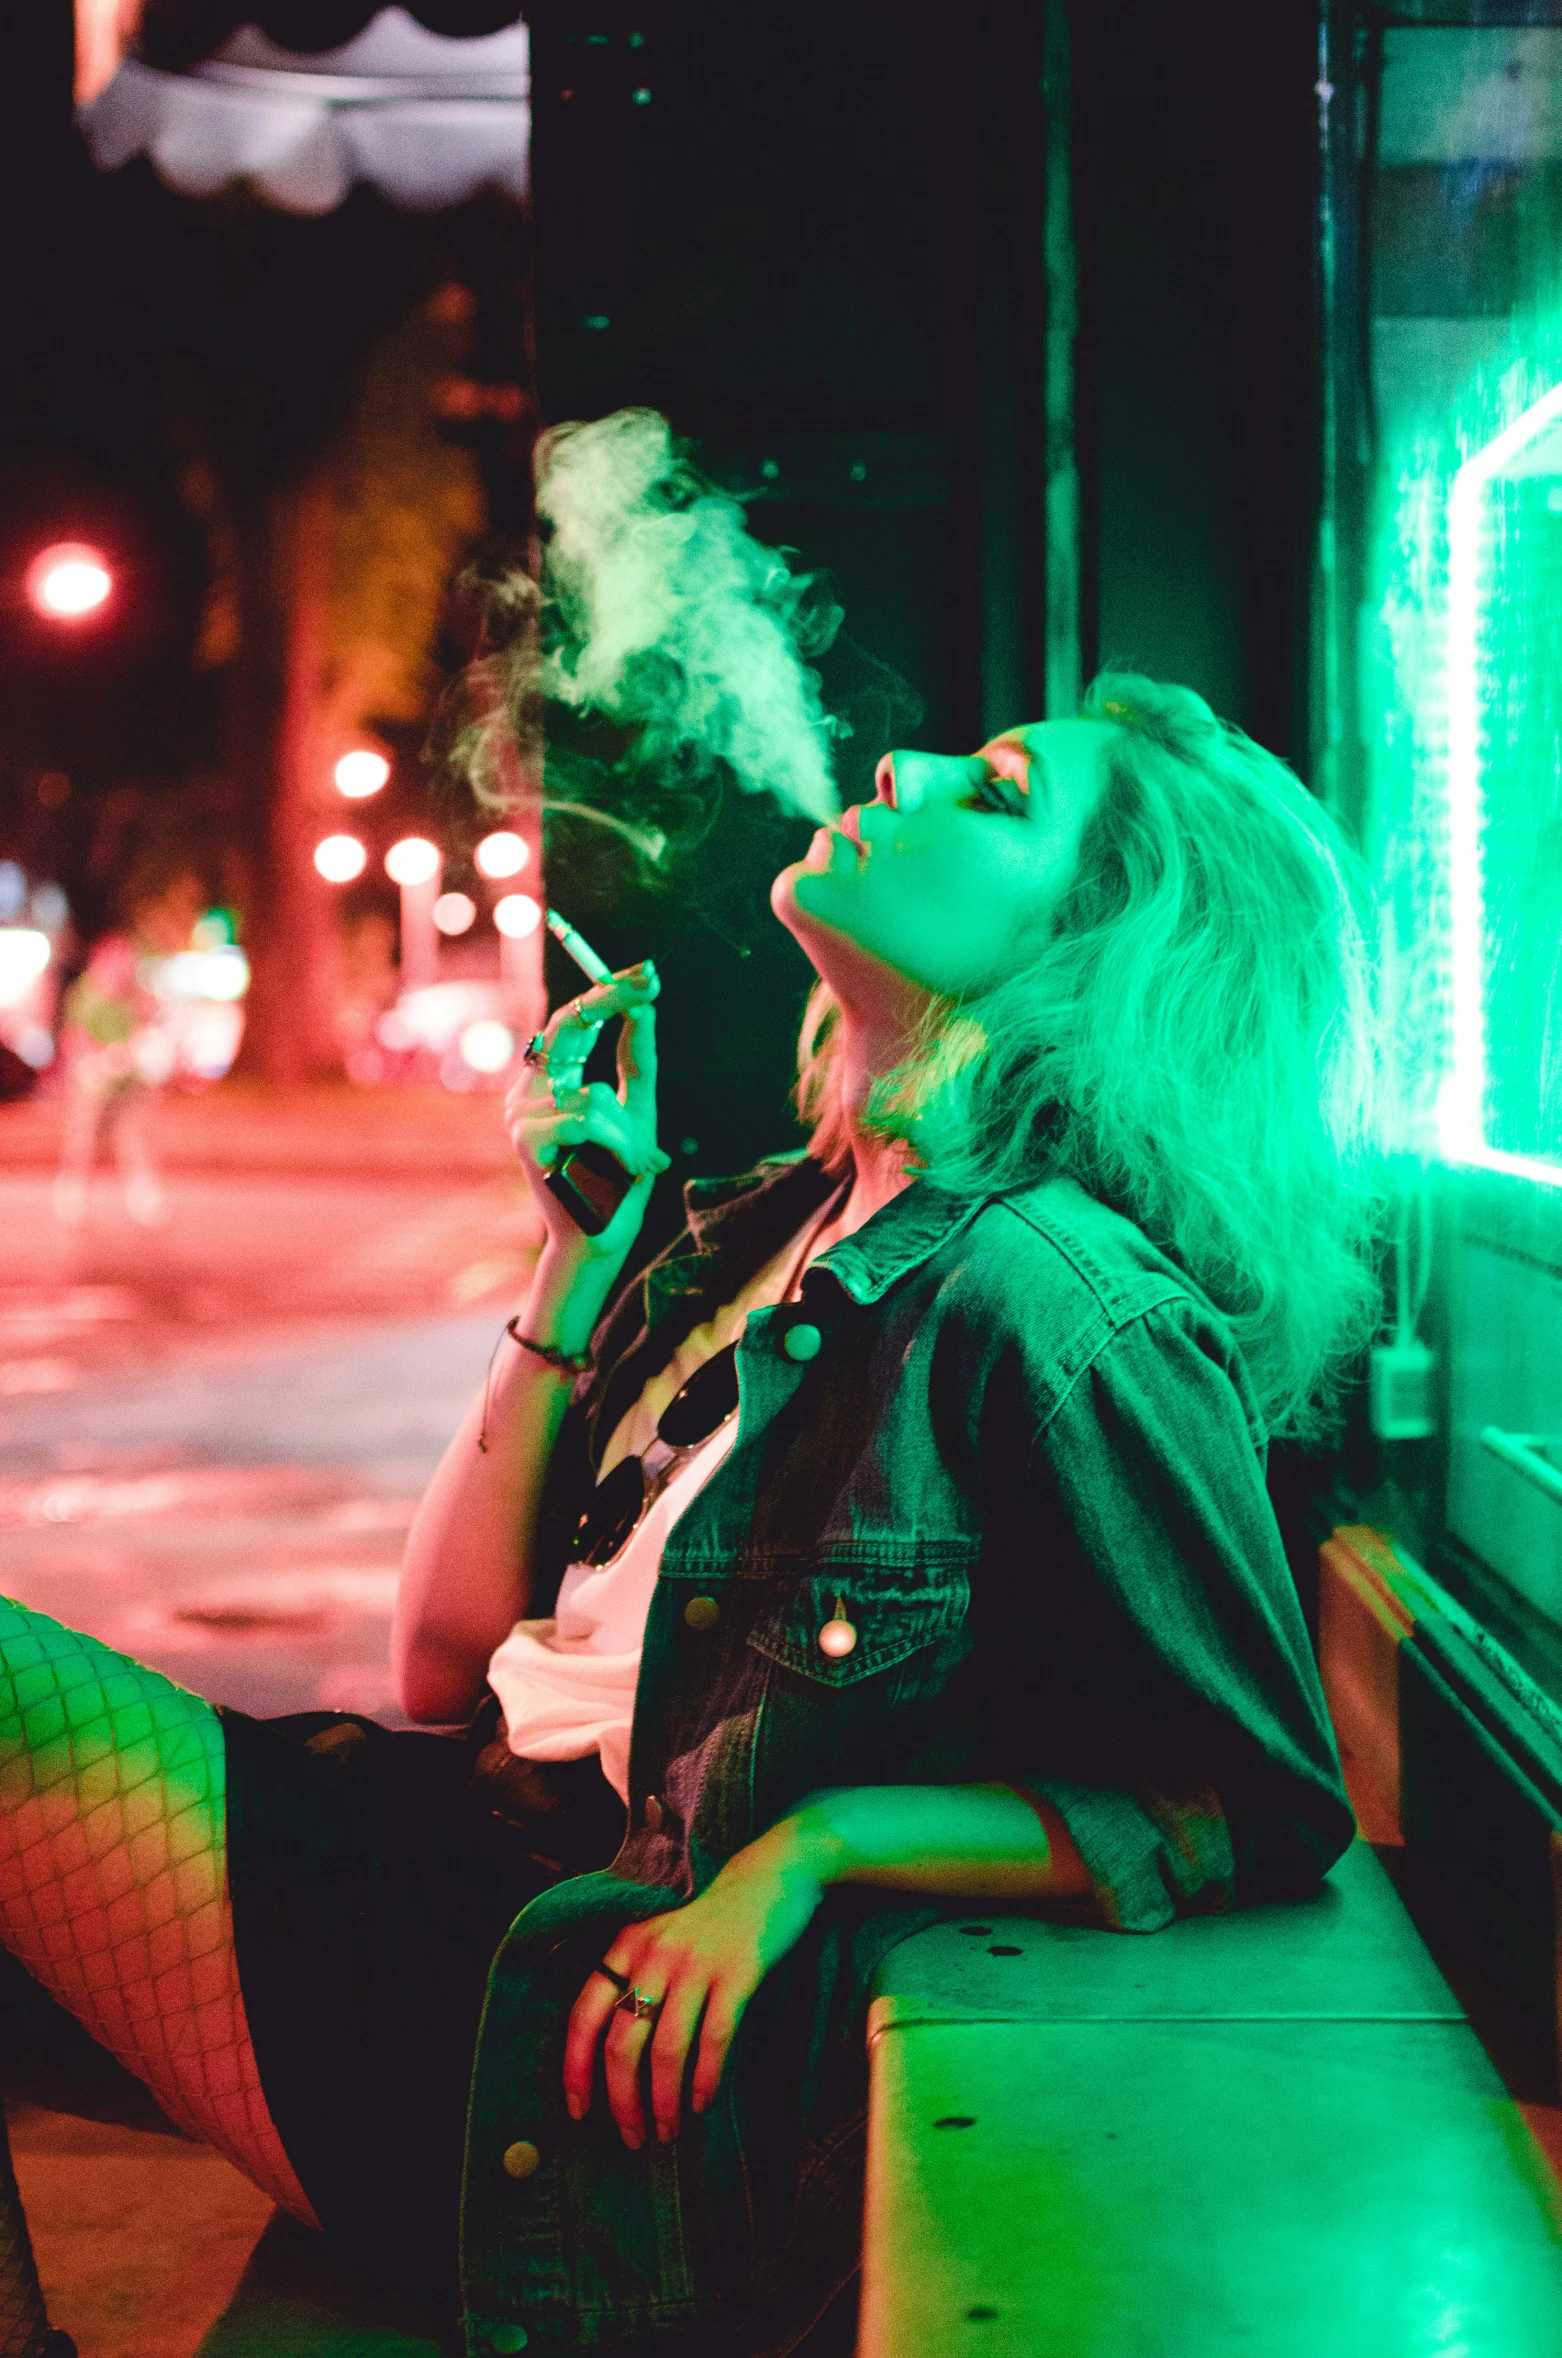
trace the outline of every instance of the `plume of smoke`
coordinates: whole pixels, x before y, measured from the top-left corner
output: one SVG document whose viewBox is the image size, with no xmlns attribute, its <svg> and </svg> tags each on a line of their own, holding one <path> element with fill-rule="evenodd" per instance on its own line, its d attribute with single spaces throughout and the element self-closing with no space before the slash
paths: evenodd
<svg viewBox="0 0 1562 2358">
<path fill-rule="evenodd" d="M 821 704 L 817 677 L 806 659 L 829 646 L 842 617 L 833 603 L 821 604 L 814 576 L 796 573 L 748 534 L 742 504 L 704 481 L 678 457 L 666 420 L 653 410 L 629 409 L 592 423 L 560 426 L 539 447 L 537 507 L 550 530 L 544 561 L 545 628 L 540 681 L 542 695 L 635 732 L 634 767 L 694 772 L 723 761 L 746 790 L 770 792 L 789 810 L 823 821 L 840 810 L 828 753 L 834 725 Z"/>
</svg>

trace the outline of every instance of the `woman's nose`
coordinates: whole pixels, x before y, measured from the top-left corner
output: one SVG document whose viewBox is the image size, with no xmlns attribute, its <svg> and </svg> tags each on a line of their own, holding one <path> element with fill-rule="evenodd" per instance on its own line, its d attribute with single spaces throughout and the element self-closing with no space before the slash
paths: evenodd
<svg viewBox="0 0 1562 2358">
<path fill-rule="evenodd" d="M 929 800 L 942 796 L 954 800 L 970 792 L 973 782 L 985 774 L 986 765 L 969 757 L 938 755 L 920 751 L 895 750 L 882 756 L 875 773 L 876 799 L 903 813 L 913 812 Z"/>
<path fill-rule="evenodd" d="M 896 754 L 887 751 L 881 758 L 875 771 L 875 792 L 877 801 L 892 808 L 903 807 L 898 797 L 896 770 Z"/>
</svg>

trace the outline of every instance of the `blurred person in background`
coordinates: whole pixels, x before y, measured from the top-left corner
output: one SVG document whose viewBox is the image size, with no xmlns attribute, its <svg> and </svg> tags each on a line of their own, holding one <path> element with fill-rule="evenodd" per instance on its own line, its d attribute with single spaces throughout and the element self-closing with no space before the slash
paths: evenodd
<svg viewBox="0 0 1562 2358">
<path fill-rule="evenodd" d="M 139 1226 L 165 1226 L 170 1215 L 149 1136 L 152 1099 L 168 1078 L 175 1058 L 147 972 L 148 964 L 186 949 L 205 900 L 197 879 L 180 876 L 156 896 L 137 903 L 129 931 L 102 937 L 61 1002 L 60 1051 L 66 1070 L 67 1114 L 54 1190 L 54 1217 L 62 1227 L 81 1227 L 87 1220 L 91 1175 L 102 1148 L 111 1148 L 120 1174 L 126 1212 Z"/>
</svg>

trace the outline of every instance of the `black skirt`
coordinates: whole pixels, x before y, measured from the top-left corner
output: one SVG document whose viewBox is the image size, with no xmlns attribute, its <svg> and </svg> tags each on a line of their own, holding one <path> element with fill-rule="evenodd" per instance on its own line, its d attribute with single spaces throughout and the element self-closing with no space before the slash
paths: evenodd
<svg viewBox="0 0 1562 2358">
<path fill-rule="evenodd" d="M 224 1710 L 228 1772 L 227 1835 L 237 1961 L 262 2086 L 283 2145 L 323 2225 L 384 2285 L 448 2311 L 456 2305 L 461 2159 L 469 2086 L 488 1969 L 508 1926 L 533 1897 L 565 1876 L 608 1864 L 621 1842 L 625 1812 L 595 1758 L 558 1765 L 512 1761 L 496 1733 L 497 1707 L 489 1706 L 466 1739 L 390 1731 L 358 1715 L 315 1713 L 262 1721 Z"/>
</svg>

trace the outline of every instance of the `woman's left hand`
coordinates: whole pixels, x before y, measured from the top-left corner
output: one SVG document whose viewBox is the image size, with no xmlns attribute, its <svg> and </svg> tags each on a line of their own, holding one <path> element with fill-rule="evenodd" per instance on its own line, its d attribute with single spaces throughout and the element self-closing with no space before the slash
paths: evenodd
<svg viewBox="0 0 1562 2358">
<path fill-rule="evenodd" d="M 564 2089 L 571 2118 L 582 2119 L 590 2108 L 598 2048 L 602 2050 L 609 2107 L 627 2146 L 637 2149 L 648 2134 L 642 2095 L 647 2047 L 652 2116 L 659 2141 L 677 2134 L 690 2055 L 696 2054 L 689 2100 L 696 2115 L 712 2102 L 737 2024 L 762 1977 L 801 1937 L 819 1905 L 824 1884 L 806 1859 L 802 1826 L 796 1818 L 783 1821 L 729 1860 L 705 1892 L 682 1908 L 624 1928 L 603 1955 L 608 1972 L 593 1971 L 571 2013 L 564 2057 Z M 638 2019 L 620 2006 L 627 1985 L 657 2006 L 654 2016 Z"/>
</svg>

